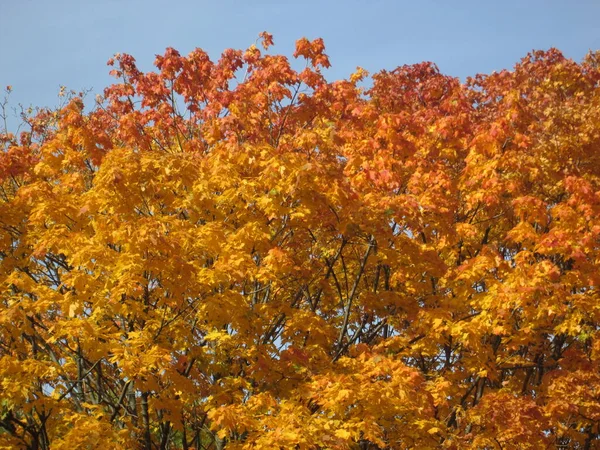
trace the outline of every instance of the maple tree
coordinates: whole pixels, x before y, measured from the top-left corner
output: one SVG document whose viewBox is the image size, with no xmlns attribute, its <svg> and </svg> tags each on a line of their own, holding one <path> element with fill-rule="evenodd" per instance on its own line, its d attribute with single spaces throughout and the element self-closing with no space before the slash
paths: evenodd
<svg viewBox="0 0 600 450">
<path fill-rule="evenodd" d="M 117 55 L 109 62 L 118 81 L 106 89 L 91 112 L 84 109 L 83 97 L 74 95 L 63 107 L 23 116 L 27 130 L 16 136 L 4 130 L 0 160 L 0 448 L 297 449 L 483 449 L 596 448 L 600 440 L 600 58 L 593 52 L 579 64 L 552 50 L 528 54 L 513 70 L 477 76 L 462 83 L 427 62 L 369 75 L 360 68 L 346 80 L 328 82 L 321 71 L 329 65 L 322 40 L 298 40 L 294 56 L 307 64 L 297 71 L 286 57 L 269 52 L 273 37 L 264 32 L 259 43 L 244 51 L 226 50 L 216 63 L 200 48 L 183 57 L 171 48 L 155 60 L 157 72 L 141 72 L 130 55 Z"/>
</svg>

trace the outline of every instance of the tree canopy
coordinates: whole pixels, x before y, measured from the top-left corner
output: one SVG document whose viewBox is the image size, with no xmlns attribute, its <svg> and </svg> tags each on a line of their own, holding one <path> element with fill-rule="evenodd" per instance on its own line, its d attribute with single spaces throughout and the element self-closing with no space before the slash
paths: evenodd
<svg viewBox="0 0 600 450">
<path fill-rule="evenodd" d="M 47 449 L 101 448 L 186 449 L 592 449 L 600 443 L 600 59 L 595 52 L 578 64 L 555 50 L 531 52 L 512 69 L 461 81 L 441 73 L 433 63 L 420 63 L 370 75 L 360 68 L 347 79 L 329 82 L 322 73 L 329 65 L 322 40 L 298 40 L 293 60 L 271 52 L 272 36 L 263 32 L 258 43 L 243 51 L 227 49 L 216 63 L 200 48 L 183 57 L 173 48 L 155 59 L 156 72 L 141 72 L 132 56 L 121 54 L 108 61 L 117 80 L 86 110 L 83 97 L 75 95 L 60 108 L 25 115 L 23 132 L 0 135 L 0 448 Z"/>
</svg>

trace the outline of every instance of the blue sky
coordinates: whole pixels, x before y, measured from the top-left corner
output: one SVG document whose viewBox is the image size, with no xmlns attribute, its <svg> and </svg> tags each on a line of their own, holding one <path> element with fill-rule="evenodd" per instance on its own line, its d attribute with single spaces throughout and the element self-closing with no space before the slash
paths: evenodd
<svg viewBox="0 0 600 450">
<path fill-rule="evenodd" d="M 91 89 L 97 94 L 111 82 L 106 61 L 116 52 L 131 53 L 144 71 L 150 69 L 155 55 L 171 45 L 184 54 L 199 46 L 216 59 L 225 47 L 246 48 L 254 42 L 259 32 L 265 30 L 275 35 L 275 52 L 291 55 L 295 40 L 303 36 L 324 38 L 332 66 L 326 75 L 330 79 L 346 77 L 359 65 L 372 72 L 426 60 L 435 62 L 444 73 L 461 77 L 511 67 L 530 50 L 557 47 L 569 57 L 579 60 L 591 49 L 600 49 L 600 1 L 576 0 L 565 1 L 539 0 L 472 1 L 446 0 L 409 1 L 373 0 L 322 1 L 252 0 L 241 1 L 78 0 L 0 0 L 0 86 L 13 85 L 12 105 L 56 106 L 60 84 L 76 90 Z"/>
</svg>

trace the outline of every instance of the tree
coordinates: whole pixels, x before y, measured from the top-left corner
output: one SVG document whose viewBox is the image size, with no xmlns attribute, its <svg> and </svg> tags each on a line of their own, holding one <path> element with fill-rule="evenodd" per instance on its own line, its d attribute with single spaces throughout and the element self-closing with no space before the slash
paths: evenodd
<svg viewBox="0 0 600 450">
<path fill-rule="evenodd" d="M 511 71 L 477 76 L 462 84 L 427 62 L 375 74 L 368 89 L 361 83 L 369 75 L 361 68 L 348 79 L 327 83 L 321 71 L 329 65 L 322 40 L 298 40 L 295 55 L 307 64 L 296 71 L 285 56 L 271 54 L 272 36 L 261 34 L 264 49 L 226 50 L 216 63 L 199 48 L 185 57 L 171 48 L 156 59 L 156 72 L 141 73 L 130 55 L 118 55 L 109 62 L 119 82 L 107 88 L 92 111 L 85 111 L 82 97 L 75 96 L 62 108 L 25 117 L 28 130 L 17 136 L 4 132 L 0 157 L 0 398 L 0 447 L 35 449 L 109 448 L 178 449 L 322 448 L 461 449 L 595 448 L 600 440 L 600 296 L 600 72 L 597 53 L 576 64 L 555 50 L 530 53 Z"/>
</svg>

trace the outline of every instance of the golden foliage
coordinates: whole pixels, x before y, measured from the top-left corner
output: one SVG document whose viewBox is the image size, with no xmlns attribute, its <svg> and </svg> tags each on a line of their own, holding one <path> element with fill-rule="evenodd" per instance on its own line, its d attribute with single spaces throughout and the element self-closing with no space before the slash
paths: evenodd
<svg viewBox="0 0 600 450">
<path fill-rule="evenodd" d="M 18 138 L 5 132 L 0 157 L 0 448 L 89 448 L 374 449 L 593 448 L 600 440 L 600 301 L 600 72 L 593 54 L 579 65 L 554 50 L 529 54 L 511 71 L 477 76 L 463 84 L 426 63 L 376 73 L 368 90 L 360 84 L 369 75 L 361 68 L 347 80 L 327 82 L 320 71 L 329 65 L 322 40 L 298 40 L 295 57 L 306 59 L 306 69 L 296 72 L 286 57 L 268 53 L 273 36 L 261 33 L 263 49 L 229 50 L 215 63 L 199 48 L 185 57 L 170 48 L 156 60 L 157 72 L 142 73 L 130 55 L 118 55 L 109 62 L 119 82 L 107 88 L 96 108 L 87 113 L 79 96 L 57 111 L 42 111 L 28 119 L 29 129 Z"/>
</svg>

